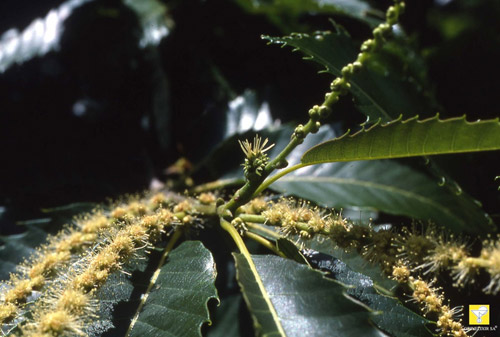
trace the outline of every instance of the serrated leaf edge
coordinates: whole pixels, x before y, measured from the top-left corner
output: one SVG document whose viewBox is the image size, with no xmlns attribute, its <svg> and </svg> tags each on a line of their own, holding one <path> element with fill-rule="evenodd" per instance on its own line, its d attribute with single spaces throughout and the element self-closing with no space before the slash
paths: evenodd
<svg viewBox="0 0 500 337">
<path fill-rule="evenodd" d="M 362 134 L 366 134 L 375 129 L 380 128 L 385 128 L 400 123 L 400 124 L 417 123 L 422 124 L 435 122 L 444 124 L 445 123 L 450 123 L 459 121 L 463 121 L 467 125 L 472 125 L 496 123 L 500 126 L 500 118 L 485 120 L 481 120 L 470 122 L 466 120 L 466 115 L 459 117 L 455 117 L 447 119 L 439 119 L 439 113 L 434 116 L 420 121 L 418 115 L 403 121 L 403 116 L 401 115 L 396 119 L 387 123 L 383 123 L 380 119 L 374 124 L 367 127 L 365 123 L 361 125 L 361 129 L 352 134 L 350 129 L 341 136 L 335 138 L 321 143 L 310 148 L 301 156 L 301 163 L 310 165 L 333 162 L 360 160 L 371 160 L 388 158 L 399 158 L 415 156 L 433 155 L 437 154 L 460 153 L 482 151 L 481 149 L 461 150 L 456 151 L 452 150 L 447 152 L 437 151 L 439 152 L 426 152 L 422 154 L 410 155 L 405 154 L 401 155 L 395 155 L 380 157 L 371 157 L 363 159 L 344 159 L 332 161 L 328 160 L 320 161 L 306 161 L 307 155 L 315 150 L 328 144 L 334 143 L 342 140 L 346 138 L 354 138 Z M 500 149 L 500 143 L 498 148 L 488 150 Z"/>
</svg>

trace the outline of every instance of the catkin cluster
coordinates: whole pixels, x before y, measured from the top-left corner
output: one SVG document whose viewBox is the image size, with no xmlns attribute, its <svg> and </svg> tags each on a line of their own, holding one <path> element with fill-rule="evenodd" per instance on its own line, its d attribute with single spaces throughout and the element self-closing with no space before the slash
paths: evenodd
<svg viewBox="0 0 500 337">
<path fill-rule="evenodd" d="M 132 260 L 148 249 L 164 235 L 193 223 L 198 223 L 198 216 L 206 212 L 213 213 L 215 197 L 211 194 L 201 194 L 197 200 L 173 194 L 159 193 L 141 199 L 137 197 L 118 203 L 106 210 L 100 209 L 80 218 L 76 218 L 73 225 L 68 226 L 57 235 L 49 238 L 47 243 L 38 249 L 36 254 L 23 263 L 20 267 L 1 288 L 0 297 L 0 321 L 3 333 L 15 331 L 24 336 L 84 336 L 87 324 L 92 320 L 98 301 L 95 297 L 96 293 L 114 272 L 125 272 L 124 267 Z M 33 318 L 27 319 L 28 314 Z"/>
<path fill-rule="evenodd" d="M 418 303 L 424 314 L 436 317 L 439 335 L 461 337 L 468 336 L 459 319 L 460 308 L 452 308 L 446 304 L 443 294 L 438 288 L 432 287 L 432 279 L 442 273 L 450 274 L 454 278 L 456 287 L 474 283 L 480 271 L 489 274 L 490 282 L 482 289 L 486 293 L 497 294 L 500 290 L 500 241 L 491 239 L 484 241 L 479 256 L 471 256 L 471 250 L 465 239 L 439 230 L 434 225 L 405 227 L 399 230 L 375 230 L 372 226 L 356 225 L 344 219 L 340 213 L 329 212 L 305 202 L 282 198 L 276 201 L 269 201 L 259 198 L 240 208 L 240 212 L 260 215 L 260 217 L 246 217 L 240 213 L 240 218 L 252 222 L 260 220 L 264 224 L 276 226 L 285 237 L 295 237 L 303 245 L 305 241 L 316 237 L 322 240 L 329 239 L 337 246 L 347 251 L 355 250 L 370 262 L 379 263 L 387 275 L 410 288 L 412 301 Z"/>
<path fill-rule="evenodd" d="M 427 316 L 432 315 L 437 318 L 436 322 L 437 330 L 441 336 L 463 337 L 467 337 L 467 330 L 463 327 L 461 317 L 463 307 L 458 307 L 452 308 L 448 305 L 444 304 L 445 299 L 443 293 L 437 288 L 432 286 L 432 284 L 422 279 L 411 276 L 411 272 L 402 260 L 393 269 L 392 275 L 394 279 L 401 283 L 407 284 L 412 291 L 410 301 L 418 304 L 423 314 Z"/>
</svg>

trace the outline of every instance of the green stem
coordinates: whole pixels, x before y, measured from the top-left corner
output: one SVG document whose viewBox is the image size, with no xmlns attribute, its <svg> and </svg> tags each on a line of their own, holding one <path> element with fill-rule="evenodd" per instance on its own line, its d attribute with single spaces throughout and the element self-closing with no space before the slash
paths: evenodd
<svg viewBox="0 0 500 337">
<path fill-rule="evenodd" d="M 250 253 L 237 230 L 232 226 L 230 222 L 221 217 L 220 222 L 222 228 L 229 233 L 238 248 L 245 259 L 253 275 L 261 293 L 263 298 L 267 304 L 269 312 L 272 315 L 277 327 L 280 336 L 285 337 L 286 335 L 282 326 L 281 326 L 279 317 L 269 297 L 262 281 L 259 275 Z"/>
<path fill-rule="evenodd" d="M 486 268 L 491 267 L 492 263 L 490 260 L 484 259 L 480 257 L 474 258 L 476 257 L 469 257 L 465 259 L 468 263 L 477 267 L 479 267 Z"/>
<path fill-rule="evenodd" d="M 168 255 L 182 235 L 182 230 L 178 230 L 174 232 L 172 237 L 169 241 L 166 247 L 155 271 L 153 275 L 150 280 L 150 282 L 146 291 L 143 295 L 140 303 L 136 311 L 127 331 L 124 337 L 129 337 L 132 330 L 147 299 L 159 276 L 161 269 L 165 262 Z"/>
<path fill-rule="evenodd" d="M 257 242 L 263 246 L 274 252 L 276 254 L 284 258 L 286 258 L 286 257 L 282 252 L 278 250 L 276 246 L 270 241 L 257 234 L 248 231 L 244 233 L 245 236 L 252 240 Z"/>
<path fill-rule="evenodd" d="M 283 238 L 283 236 L 278 233 L 263 226 L 259 224 L 255 223 L 246 223 L 247 228 L 248 228 L 254 232 L 257 232 L 264 233 L 270 237 L 277 239 Z"/>
<path fill-rule="evenodd" d="M 251 260 L 251 257 L 249 252 L 243 240 L 237 230 L 231 224 L 231 223 L 226 220 L 222 218 L 220 218 L 221 227 L 227 232 L 228 232 L 231 237 L 235 243 L 239 250 L 244 256 L 247 260 Z"/>
<path fill-rule="evenodd" d="M 238 214 L 237 216 L 243 220 L 244 222 L 259 223 L 265 223 L 266 219 L 263 215 L 249 214 Z"/>
<path fill-rule="evenodd" d="M 229 202 L 222 206 L 219 210 L 219 214 L 226 215 L 228 210 L 232 215 L 236 209 L 250 201 L 264 181 L 278 166 L 285 161 L 287 156 L 299 145 L 303 142 L 304 137 L 316 128 L 316 121 L 310 119 L 303 127 L 303 131 L 304 135 L 300 138 L 295 136 L 294 135 L 288 145 L 271 161 L 267 165 L 259 178 L 255 180 L 248 180 L 243 187 L 236 192 Z"/>
<path fill-rule="evenodd" d="M 349 80 L 356 71 L 361 68 L 370 51 L 380 46 L 383 39 L 384 34 L 392 30 L 391 25 L 396 23 L 404 4 L 397 1 L 395 5 L 390 7 L 387 12 L 386 17 L 386 21 L 378 26 L 373 30 L 374 40 L 367 40 L 363 45 L 356 61 L 348 64 L 341 70 L 341 77 L 337 78 L 332 84 L 332 91 L 325 96 L 325 99 L 321 106 L 315 106 L 310 111 L 310 117 L 307 123 L 303 126 L 297 126 L 291 140 L 285 148 L 272 160 L 266 165 L 261 175 L 253 180 L 248 179 L 246 183 L 242 188 L 238 190 L 229 202 L 219 208 L 218 215 L 231 216 L 237 208 L 245 204 L 268 186 L 274 181 L 269 182 L 262 187 L 261 186 L 266 178 L 278 167 L 284 167 L 288 156 L 296 147 L 302 143 L 304 139 L 309 133 L 318 131 L 319 125 L 318 119 L 324 119 L 331 111 L 331 107 L 339 100 L 340 96 L 345 95 L 350 88 Z"/>
<path fill-rule="evenodd" d="M 275 175 L 265 180 L 254 193 L 254 197 L 258 195 L 266 189 L 273 183 L 279 179 L 287 174 L 292 172 L 303 167 L 307 166 L 307 164 L 304 164 L 300 163 L 285 169 L 279 172 Z"/>
<path fill-rule="evenodd" d="M 266 223 L 267 218 L 262 215 L 246 214 L 238 214 L 237 216 L 246 223 L 256 223 L 261 224 Z M 296 222 L 294 225 L 295 228 L 301 231 L 305 231 L 312 234 L 314 232 L 309 224 L 308 224 L 304 222 Z M 317 233 L 315 234 L 329 235 L 331 234 L 329 229 L 323 229 Z M 282 227 L 282 223 L 276 223 L 274 224 L 268 223 L 269 225 L 278 227 Z"/>
<path fill-rule="evenodd" d="M 302 143 L 304 138 L 314 129 L 316 125 L 316 121 L 309 119 L 305 126 L 304 124 L 303 130 L 304 134 L 303 138 L 293 137 L 289 143 L 276 157 L 266 165 L 265 172 L 266 177 L 271 173 L 272 173 L 277 165 L 285 160 L 288 156 L 296 147 Z"/>
</svg>

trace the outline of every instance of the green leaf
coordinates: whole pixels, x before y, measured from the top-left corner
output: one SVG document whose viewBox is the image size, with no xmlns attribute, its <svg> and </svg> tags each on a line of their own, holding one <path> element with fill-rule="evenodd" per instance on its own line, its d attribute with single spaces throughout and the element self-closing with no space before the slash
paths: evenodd
<svg viewBox="0 0 500 337">
<path fill-rule="evenodd" d="M 467 198 L 460 191 L 454 192 L 444 186 L 440 186 L 436 180 L 412 168 L 392 160 L 342 162 L 308 167 L 283 177 L 272 185 L 271 189 L 313 201 L 321 205 L 339 209 L 347 206 L 370 207 L 387 213 L 407 216 L 425 221 L 430 220 L 455 232 L 463 232 L 481 234 L 488 233 L 491 229 L 491 219 L 474 203 Z"/>
<path fill-rule="evenodd" d="M 426 221 L 430 219 L 439 225 L 447 227 L 454 231 L 463 231 L 483 234 L 490 231 L 492 220 L 476 203 L 451 180 L 432 176 L 425 172 L 425 168 L 418 168 L 393 160 L 374 161 L 342 162 L 305 167 L 281 178 L 269 187 L 273 190 L 313 201 L 324 207 L 347 208 L 352 207 L 365 210 L 378 210 L 386 213 L 406 216 Z M 211 154 L 210 159 L 199 169 L 208 172 L 216 172 L 224 178 L 231 179 L 242 177 L 241 163 L 243 156 L 238 146 L 237 139 L 251 139 L 255 133 L 248 133 L 232 137 L 227 140 L 215 151 Z M 304 152 L 319 143 L 335 138 L 338 134 L 331 128 L 324 127 L 316 134 L 309 135 L 288 157 L 289 165 L 292 166 L 299 163 Z M 276 156 L 287 144 L 293 131 L 292 127 L 286 125 L 274 130 L 263 130 L 258 133 L 276 144 L 269 152 L 271 158 Z M 237 154 L 229 157 L 227 153 Z"/>
<path fill-rule="evenodd" d="M 425 326 L 432 322 L 407 308 L 395 297 L 388 296 L 381 294 L 376 290 L 381 290 L 380 286 L 376 287 L 374 281 L 363 272 L 362 273 L 351 270 L 344 261 L 321 253 L 309 251 L 307 256 L 310 262 L 316 266 L 331 273 L 332 277 L 341 282 L 352 287 L 347 290 L 348 294 L 364 303 L 371 309 L 380 313 L 372 318 L 377 327 L 393 336 L 404 337 L 422 337 L 426 336 L 431 337 L 431 333 Z M 389 289 L 383 289 L 385 293 L 390 293 Z M 373 268 L 380 269 L 373 266 L 366 266 Z M 332 242 L 326 244 L 332 246 Z M 365 267 L 368 263 L 365 260 Z"/>
<path fill-rule="evenodd" d="M 17 265 L 23 261 L 23 260 L 36 252 L 35 247 L 45 242 L 48 233 L 38 226 L 26 225 L 26 231 L 22 233 L 8 236 L 0 236 L 0 280 L 7 280 L 11 273 L 15 271 Z"/>
<path fill-rule="evenodd" d="M 131 337 L 136 336 L 201 336 L 201 326 L 206 322 L 210 322 L 207 304 L 211 298 L 217 299 L 217 292 L 214 284 L 216 276 L 215 264 L 211 253 L 198 241 L 186 241 L 170 253 L 166 264 L 161 268 L 155 287 L 149 295 L 145 304 L 130 334 Z"/>
<path fill-rule="evenodd" d="M 216 310 L 213 322 L 213 327 L 210 328 L 207 333 L 207 337 L 225 337 L 229 336 L 234 337 L 240 337 L 240 322 L 239 311 L 240 305 L 244 305 L 241 294 L 235 294 L 221 299 L 221 304 Z"/>
<path fill-rule="evenodd" d="M 430 102 L 427 93 L 423 92 L 421 86 L 416 86 L 414 82 L 416 76 L 410 77 L 403 73 L 398 73 L 396 68 L 390 66 L 393 61 L 387 61 L 383 54 L 378 54 L 372 58 L 367 65 L 350 79 L 351 91 L 358 109 L 373 121 L 381 120 L 387 122 L 396 119 L 401 113 L 406 117 L 411 117 L 418 114 L 430 114 L 435 109 Z M 359 48 L 344 31 L 337 28 L 337 32 L 318 32 L 314 35 L 300 34 L 294 34 L 284 37 L 276 37 L 262 36 L 272 43 L 291 46 L 307 55 L 307 59 L 315 61 L 325 67 L 326 71 L 336 76 L 340 76 L 342 67 L 356 60 Z M 403 65 L 411 61 L 405 60 L 399 60 Z M 395 59 L 397 56 L 394 52 L 392 55 Z"/>
<path fill-rule="evenodd" d="M 283 253 L 286 257 L 295 261 L 301 264 L 308 264 L 307 260 L 306 259 L 294 243 L 287 239 L 283 238 L 278 238 L 280 239 L 276 240 L 276 245 L 279 251 Z"/>
<path fill-rule="evenodd" d="M 395 158 L 429 155 L 494 150 L 500 150 L 500 126 L 499 119 L 480 121 L 469 123 L 464 117 L 441 120 L 437 114 L 435 117 L 419 121 L 418 116 L 401 122 L 401 118 L 385 125 L 378 123 L 367 129 L 363 129 L 356 133 L 351 135 L 347 133 L 342 136 L 314 146 L 303 155 L 301 162 L 308 165 L 330 162 L 364 160 Z"/>
<path fill-rule="evenodd" d="M 327 1 L 315 0 L 303 0 L 299 1 L 293 0 L 276 0 L 272 1 L 262 0 L 253 1 L 241 0 L 236 1 L 245 9 L 250 12 L 258 14 L 265 14 L 280 27 L 284 17 L 289 17 L 297 19 L 302 15 L 308 13 L 316 13 L 339 15 L 350 17 L 374 26 L 382 22 L 384 18 L 384 13 L 371 7 L 367 1 L 359 0 L 331 0 Z"/>
<path fill-rule="evenodd" d="M 234 254 L 237 271 L 237 278 L 248 306 L 253 316 L 255 325 L 260 336 L 303 336 L 305 331 L 311 336 L 380 336 L 380 331 L 371 325 L 369 320 L 371 316 L 365 307 L 345 296 L 346 287 L 342 284 L 324 277 L 321 273 L 306 266 L 293 261 L 274 256 L 258 255 L 252 256 L 258 276 L 264 286 L 264 291 L 258 286 L 255 276 L 244 256 L 240 254 Z M 271 315 L 265 300 L 269 298 L 278 316 Z M 280 333 L 276 328 L 276 324 L 282 326 L 284 332 Z"/>
</svg>

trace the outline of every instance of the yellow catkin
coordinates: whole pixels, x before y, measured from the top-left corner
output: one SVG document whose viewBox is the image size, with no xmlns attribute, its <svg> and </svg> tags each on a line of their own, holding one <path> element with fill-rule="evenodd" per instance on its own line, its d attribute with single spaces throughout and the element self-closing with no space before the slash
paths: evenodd
<svg viewBox="0 0 500 337">
<path fill-rule="evenodd" d="M 79 335 L 84 335 L 81 330 L 82 328 L 73 315 L 68 312 L 64 310 L 58 310 L 56 311 L 47 313 L 40 317 L 40 321 L 39 332 L 52 334 L 54 336 L 60 336 L 67 332 L 73 332 Z"/>
<path fill-rule="evenodd" d="M 162 193 L 158 193 L 154 195 L 149 199 L 149 203 L 150 202 L 152 208 L 155 209 L 159 208 L 160 207 L 166 207 L 168 203 L 166 196 Z"/>
<path fill-rule="evenodd" d="M 434 313 L 438 315 L 437 325 L 438 331 L 440 336 L 445 336 L 466 337 L 467 334 L 460 320 L 455 320 L 455 318 L 460 312 L 462 308 L 456 308 L 452 309 L 448 306 L 443 304 L 444 296 L 438 293 L 438 289 L 432 287 L 425 281 L 421 279 L 416 279 L 410 276 L 409 281 L 410 285 L 414 290 L 412 296 L 414 301 L 420 304 L 422 311 L 426 313 Z"/>
<path fill-rule="evenodd" d="M 41 334 L 49 333 L 53 336 L 62 336 L 68 333 L 77 334 L 82 334 L 82 322 L 91 315 L 91 305 L 95 291 L 104 285 L 112 273 L 123 269 L 123 265 L 136 255 L 138 251 L 150 247 L 153 233 L 160 234 L 166 231 L 165 229 L 179 222 L 170 211 L 163 209 L 158 209 L 155 213 L 128 219 L 124 224 L 107 233 L 104 240 L 96 247 L 95 251 L 85 257 L 79 262 L 83 268 L 77 275 L 72 275 L 62 289 L 54 293 L 45 295 L 42 305 L 37 305 L 34 316 L 36 320 L 24 327 L 25 335 L 31 337 Z M 189 216 L 192 222 L 194 216 Z"/>
<path fill-rule="evenodd" d="M 212 193 L 201 193 L 198 197 L 199 202 L 206 205 L 213 203 L 215 203 L 216 199 L 216 196 Z"/>
<path fill-rule="evenodd" d="M 84 314 L 89 306 L 90 300 L 89 295 L 77 290 L 73 289 L 65 289 L 57 301 L 56 308 L 62 310 L 64 310 L 73 314 Z"/>
<path fill-rule="evenodd" d="M 186 200 L 185 200 L 175 205 L 173 210 L 175 213 L 180 212 L 188 212 L 192 210 L 192 204 L 190 201 Z"/>
<path fill-rule="evenodd" d="M 485 293 L 497 294 L 500 290 L 500 241 L 487 241 L 483 243 L 483 248 L 479 257 L 483 261 L 478 261 L 490 275 L 490 282 L 484 289 Z"/>
<path fill-rule="evenodd" d="M 134 216 L 141 216 L 146 214 L 147 212 L 147 205 L 141 202 L 135 201 L 137 202 L 132 202 L 128 205 L 127 210 Z"/>
<path fill-rule="evenodd" d="M 18 307 L 12 303 L 7 303 L 0 305 L 0 322 L 5 322 L 10 320 L 15 317 L 16 313 L 17 313 Z"/>
<path fill-rule="evenodd" d="M 6 322 L 16 316 L 22 306 L 34 290 L 40 290 L 59 273 L 65 271 L 73 256 L 84 252 L 87 247 L 95 245 L 98 241 L 110 236 L 112 232 L 124 225 L 121 221 L 128 217 L 148 215 L 152 217 L 140 224 L 129 226 L 129 238 L 123 236 L 114 241 L 115 251 L 121 257 L 119 262 L 114 261 L 112 269 L 96 270 L 93 275 L 87 274 L 82 274 L 79 282 L 86 288 L 92 288 L 91 281 L 93 277 L 105 282 L 110 271 L 119 269 L 118 263 L 131 257 L 137 247 L 143 247 L 152 235 L 156 241 L 164 231 L 163 226 L 171 224 L 174 220 L 173 213 L 160 208 L 157 212 L 152 212 L 156 209 L 151 203 L 166 205 L 167 199 L 164 195 L 159 193 L 153 198 L 146 198 L 146 202 L 131 199 L 107 213 L 99 210 L 91 214 L 74 220 L 75 228 L 66 228 L 57 235 L 48 239 L 48 243 L 41 247 L 34 256 L 22 265 L 23 271 L 15 274 L 0 295 L 0 323 Z"/>
<path fill-rule="evenodd" d="M 97 215 L 84 223 L 82 226 L 82 232 L 85 233 L 97 233 L 101 230 L 105 229 L 111 226 L 111 224 L 108 218 L 103 215 Z"/>
</svg>

